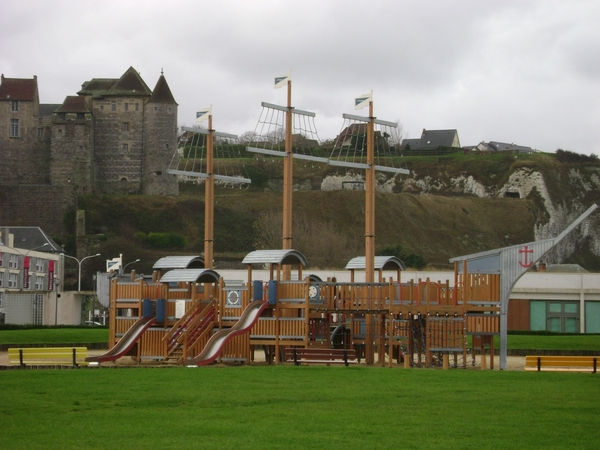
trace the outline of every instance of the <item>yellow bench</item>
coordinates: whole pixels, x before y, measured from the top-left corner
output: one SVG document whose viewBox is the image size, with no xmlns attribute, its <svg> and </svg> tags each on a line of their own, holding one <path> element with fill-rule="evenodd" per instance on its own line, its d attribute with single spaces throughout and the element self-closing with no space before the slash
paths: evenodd
<svg viewBox="0 0 600 450">
<path fill-rule="evenodd" d="M 600 356 L 562 356 L 547 355 L 543 356 L 526 356 L 525 365 L 525 370 L 536 371 L 566 371 L 589 372 L 596 373 Z"/>
<path fill-rule="evenodd" d="M 87 356 L 87 347 L 48 347 L 46 348 L 9 348 L 8 351 L 9 362 L 12 364 L 20 364 L 23 368 L 27 365 L 66 365 L 75 367 L 89 364 L 84 360 Z"/>
</svg>

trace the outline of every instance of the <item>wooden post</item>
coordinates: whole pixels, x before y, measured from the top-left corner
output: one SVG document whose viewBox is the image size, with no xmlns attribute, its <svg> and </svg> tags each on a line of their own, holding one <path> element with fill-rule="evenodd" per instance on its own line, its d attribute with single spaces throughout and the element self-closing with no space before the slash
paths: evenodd
<svg viewBox="0 0 600 450">
<path fill-rule="evenodd" d="M 212 113 L 208 118 L 208 129 L 209 133 L 207 139 L 207 165 L 206 170 L 208 177 L 205 182 L 205 227 L 204 250 L 204 267 L 210 269 L 213 267 L 213 254 L 214 232 L 214 166 L 213 153 L 214 133 L 212 121 Z"/>
<path fill-rule="evenodd" d="M 284 172 L 283 201 L 283 212 L 282 249 L 292 249 L 292 203 L 293 181 L 293 157 L 292 126 L 293 124 L 291 100 L 291 91 L 292 89 L 291 80 L 288 80 L 287 106 L 286 119 L 285 142 Z M 283 267 L 283 280 L 287 281 L 291 280 L 291 267 L 287 265 Z"/>
<path fill-rule="evenodd" d="M 443 369 L 446 370 L 449 368 L 449 355 L 448 353 L 444 353 L 443 356 Z"/>
</svg>

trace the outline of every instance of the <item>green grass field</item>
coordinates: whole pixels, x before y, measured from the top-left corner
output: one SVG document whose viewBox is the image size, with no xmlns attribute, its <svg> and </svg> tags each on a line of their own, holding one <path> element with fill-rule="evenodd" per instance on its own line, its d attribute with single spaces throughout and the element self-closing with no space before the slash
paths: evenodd
<svg viewBox="0 0 600 450">
<path fill-rule="evenodd" d="M 597 448 L 600 437 L 598 422 L 600 415 L 600 383 L 597 375 L 577 373 L 508 372 L 468 370 L 392 369 L 373 367 L 316 367 L 268 366 L 214 367 L 205 368 L 37 370 L 13 370 L 0 372 L 0 449 L 139 448 L 175 449 L 200 448 L 467 448 L 488 449 L 511 448 Z"/>
</svg>

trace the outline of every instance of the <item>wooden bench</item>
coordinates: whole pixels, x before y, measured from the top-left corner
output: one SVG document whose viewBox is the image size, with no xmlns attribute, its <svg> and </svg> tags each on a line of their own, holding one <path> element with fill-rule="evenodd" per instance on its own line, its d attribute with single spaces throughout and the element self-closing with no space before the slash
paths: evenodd
<svg viewBox="0 0 600 450">
<path fill-rule="evenodd" d="M 567 371 L 588 372 L 597 373 L 598 360 L 600 360 L 600 356 L 548 356 L 526 356 L 525 365 L 525 370 L 536 371 Z"/>
<path fill-rule="evenodd" d="M 358 363 L 357 357 L 354 349 L 339 349 L 311 348 L 285 347 L 284 356 L 285 361 L 293 361 L 295 365 L 316 363 L 333 364 L 344 364 L 346 365 Z"/>
<path fill-rule="evenodd" d="M 60 365 L 77 367 L 80 365 L 85 365 L 89 364 L 84 360 L 87 356 L 87 347 L 48 347 L 46 348 L 9 348 L 8 351 L 9 362 L 12 364 L 20 364 L 22 368 L 28 365 Z"/>
</svg>

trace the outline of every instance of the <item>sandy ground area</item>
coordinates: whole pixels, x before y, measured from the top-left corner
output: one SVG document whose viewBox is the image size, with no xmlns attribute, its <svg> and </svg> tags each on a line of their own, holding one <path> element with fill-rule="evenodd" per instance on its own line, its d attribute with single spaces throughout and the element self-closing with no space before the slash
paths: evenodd
<svg viewBox="0 0 600 450">
<path fill-rule="evenodd" d="M 152 365 L 155 367 L 161 364 L 142 362 L 144 363 L 139 364 L 130 357 L 124 357 L 114 362 L 102 363 L 103 366 L 138 366 L 142 367 Z M 525 361 L 525 357 L 509 356 L 507 358 L 507 370 L 524 370 Z M 478 356 L 475 361 L 475 366 L 472 365 L 472 359 L 469 357 L 467 368 L 471 370 L 481 370 L 481 358 Z M 0 366 L 9 366 L 8 353 L 6 352 L 0 352 Z M 264 363 L 264 354 L 260 351 L 255 351 L 255 361 L 258 363 Z M 105 350 L 88 350 L 88 356 L 99 355 L 105 353 Z M 499 370 L 499 357 L 495 355 L 493 370 Z M 486 359 L 486 369 L 491 371 L 490 366 L 489 355 Z"/>
</svg>

